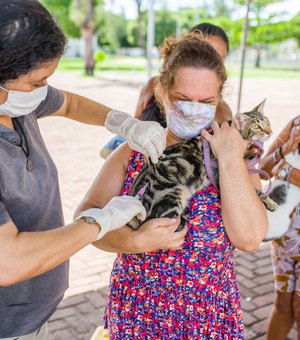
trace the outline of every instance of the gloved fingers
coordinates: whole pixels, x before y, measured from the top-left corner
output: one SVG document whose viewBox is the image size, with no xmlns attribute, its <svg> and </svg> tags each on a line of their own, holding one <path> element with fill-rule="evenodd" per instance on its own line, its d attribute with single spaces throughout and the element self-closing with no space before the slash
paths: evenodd
<svg viewBox="0 0 300 340">
<path fill-rule="evenodd" d="M 155 165 L 158 161 L 158 155 L 157 150 L 152 141 L 148 141 L 144 146 L 144 153 L 151 158 L 151 160 Z"/>
<path fill-rule="evenodd" d="M 137 214 L 137 218 L 141 221 L 144 221 L 146 218 L 146 210 L 143 205 L 142 208 Z"/>
<path fill-rule="evenodd" d="M 135 197 L 131 196 L 122 196 L 124 197 L 128 197 L 128 198 L 127 202 L 129 206 L 128 209 L 132 214 L 132 219 L 136 215 L 138 219 L 142 221 L 145 220 L 146 216 L 146 212 L 145 208 L 140 200 Z"/>
<path fill-rule="evenodd" d="M 111 110 L 107 115 L 104 126 L 110 131 L 116 133 L 120 133 L 121 128 L 125 121 L 129 119 L 128 118 L 132 119 L 132 118 L 128 113 L 116 110 Z"/>
<path fill-rule="evenodd" d="M 118 213 L 123 215 L 124 219 L 126 219 L 126 223 L 131 219 L 136 216 L 139 215 L 141 220 L 144 220 L 146 216 L 146 211 L 143 205 L 140 200 L 132 196 L 119 196 L 111 199 L 110 203 L 109 201 L 109 206 L 117 211 L 118 211 Z"/>
<path fill-rule="evenodd" d="M 158 157 L 161 156 L 166 147 L 166 135 L 165 130 L 162 130 L 157 136 L 153 137 L 152 138 L 152 142 L 155 147 L 157 151 Z"/>
</svg>

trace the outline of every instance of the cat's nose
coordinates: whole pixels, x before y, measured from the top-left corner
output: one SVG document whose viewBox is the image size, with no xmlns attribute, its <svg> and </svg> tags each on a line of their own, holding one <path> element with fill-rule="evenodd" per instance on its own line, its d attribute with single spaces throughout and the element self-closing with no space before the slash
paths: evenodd
<svg viewBox="0 0 300 340">
<path fill-rule="evenodd" d="M 266 127 L 263 131 L 265 133 L 269 135 L 270 137 L 272 134 L 272 132 L 270 128 Z"/>
</svg>

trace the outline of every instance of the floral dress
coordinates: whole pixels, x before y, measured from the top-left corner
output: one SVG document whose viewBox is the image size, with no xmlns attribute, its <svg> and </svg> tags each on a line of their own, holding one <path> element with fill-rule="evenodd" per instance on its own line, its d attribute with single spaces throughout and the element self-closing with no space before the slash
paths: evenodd
<svg viewBox="0 0 300 340">
<path fill-rule="evenodd" d="M 232 260 L 234 249 L 226 234 L 222 220 L 219 194 L 214 186 L 210 185 L 203 190 L 196 193 L 189 202 L 188 223 L 188 230 L 183 247 L 179 250 L 162 250 L 154 252 L 135 254 L 118 254 L 111 275 L 109 298 L 104 318 L 111 340 L 173 340 L 196 339 L 243 339 L 243 326 L 239 292 Z M 144 162 L 142 154 L 133 151 L 130 158 L 122 194 L 127 196 L 134 180 L 143 167 Z"/>
</svg>

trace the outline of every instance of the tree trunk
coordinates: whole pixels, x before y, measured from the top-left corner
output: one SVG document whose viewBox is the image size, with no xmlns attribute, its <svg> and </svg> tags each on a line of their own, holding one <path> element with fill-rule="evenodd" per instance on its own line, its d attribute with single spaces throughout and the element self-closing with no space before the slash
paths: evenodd
<svg viewBox="0 0 300 340">
<path fill-rule="evenodd" d="M 261 46 L 257 46 L 256 49 L 256 55 L 255 68 L 260 68 L 261 64 Z"/>
<path fill-rule="evenodd" d="M 138 47 L 143 48 L 145 47 L 145 43 L 142 30 L 142 13 L 141 8 L 143 0 L 136 0 L 137 10 L 138 14 L 137 21 L 137 43 Z"/>
<path fill-rule="evenodd" d="M 85 71 L 86 75 L 93 76 L 94 74 L 95 61 L 93 55 L 93 31 L 94 27 L 93 22 L 94 19 L 93 14 L 93 0 L 87 0 L 87 14 L 85 23 L 83 24 L 81 28 L 82 36 L 84 37 L 85 45 Z"/>
<path fill-rule="evenodd" d="M 93 29 L 90 27 L 86 27 L 81 30 L 85 43 L 85 74 L 91 76 L 95 75 L 94 74 L 95 62 L 93 55 Z"/>
<path fill-rule="evenodd" d="M 137 29 L 137 37 L 138 47 L 143 48 L 145 47 L 145 43 L 142 30 L 142 20 L 141 13 L 140 13 L 138 18 Z"/>
</svg>

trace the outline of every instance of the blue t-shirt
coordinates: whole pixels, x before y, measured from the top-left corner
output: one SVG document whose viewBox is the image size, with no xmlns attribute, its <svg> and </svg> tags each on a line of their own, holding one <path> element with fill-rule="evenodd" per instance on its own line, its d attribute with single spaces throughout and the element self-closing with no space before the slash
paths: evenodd
<svg viewBox="0 0 300 340">
<path fill-rule="evenodd" d="M 29 231 L 43 231 L 57 228 L 64 225 L 63 214 L 56 167 L 48 152 L 39 130 L 37 119 L 53 114 L 62 106 L 64 98 L 61 91 L 49 86 L 47 97 L 35 111 L 26 116 L 13 118 L 15 131 L 0 124 L 0 226 L 12 219 L 20 232 Z M 68 286 L 68 261 L 37 277 L 6 287 L 0 287 L 0 338 L 19 336 L 31 333 L 39 328 L 54 313 Z M 27 161 L 26 155 L 23 149 L 29 153 L 29 158 L 32 163 L 32 171 L 28 171 L 26 167 Z M 22 136 L 23 131 L 26 137 L 27 144 Z"/>
</svg>

